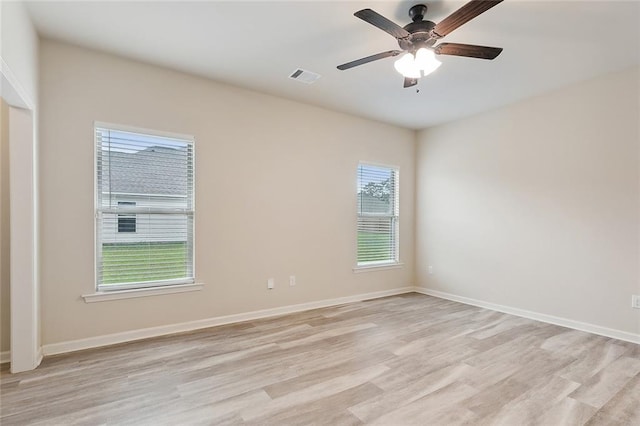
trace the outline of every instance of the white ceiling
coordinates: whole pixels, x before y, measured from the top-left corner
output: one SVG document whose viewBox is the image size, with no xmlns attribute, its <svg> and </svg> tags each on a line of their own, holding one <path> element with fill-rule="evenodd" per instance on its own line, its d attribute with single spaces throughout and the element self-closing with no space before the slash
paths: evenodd
<svg viewBox="0 0 640 426">
<path fill-rule="evenodd" d="M 414 129 L 422 128 L 468 116 L 582 80 L 640 63 L 640 1 L 536 1 L 507 0 L 448 35 L 444 41 L 503 47 L 503 52 L 495 61 L 441 56 L 442 66 L 433 74 L 422 79 L 416 89 L 402 89 L 402 78 L 393 68 L 394 58 L 389 58 L 344 71 L 336 70 L 338 64 L 399 47 L 393 37 L 352 15 L 358 10 L 369 7 L 403 26 L 409 22 L 408 8 L 421 1 L 324 1 L 135 2 L 30 2 L 28 6 L 37 30 L 44 36 L 211 78 L 218 81 Z M 429 7 L 426 19 L 438 22 L 466 2 L 450 0 L 424 0 Z M 322 78 L 311 86 L 287 78 L 298 67 L 321 74 Z"/>
</svg>

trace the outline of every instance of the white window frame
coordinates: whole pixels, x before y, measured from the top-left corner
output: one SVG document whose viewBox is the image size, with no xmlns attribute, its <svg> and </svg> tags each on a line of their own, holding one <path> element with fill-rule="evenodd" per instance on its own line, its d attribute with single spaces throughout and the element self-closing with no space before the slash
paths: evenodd
<svg viewBox="0 0 640 426">
<path fill-rule="evenodd" d="M 181 292 L 179 288 L 184 287 L 186 291 L 200 290 L 202 286 L 195 284 L 196 267 L 195 256 L 196 235 L 195 231 L 196 215 L 196 204 L 195 185 L 196 177 L 195 136 L 182 134 L 98 121 L 94 121 L 93 130 L 94 157 L 93 161 L 94 173 L 94 246 L 95 250 L 94 263 L 94 272 L 95 294 L 83 295 L 84 301 L 89 302 L 88 298 L 97 297 L 97 301 L 126 298 L 126 293 L 139 293 L 143 295 L 153 295 L 150 290 L 158 289 L 162 292 L 156 294 L 174 293 Z M 163 280 L 144 282 L 137 282 L 118 284 L 100 285 L 98 281 L 99 275 L 100 260 L 102 256 L 102 246 L 98 226 L 100 210 L 99 202 L 100 198 L 98 186 L 98 144 L 96 138 L 96 128 L 104 128 L 110 130 L 137 133 L 152 136 L 180 139 L 191 143 L 193 147 L 192 162 L 192 172 L 193 176 L 192 185 L 192 208 L 189 212 L 192 216 L 192 231 L 191 246 L 186 248 L 191 252 L 191 267 L 193 278 Z M 113 293 L 115 297 L 109 298 L 100 295 Z M 146 213 L 148 209 L 143 209 L 139 213 Z M 130 297 L 139 297 L 135 295 Z"/>
<path fill-rule="evenodd" d="M 358 224 L 360 217 L 381 217 L 381 215 L 374 214 L 368 214 L 360 215 L 359 205 L 356 210 L 356 265 L 353 269 L 354 272 L 365 272 L 369 270 L 373 270 L 390 269 L 402 267 L 403 263 L 400 260 L 400 205 L 399 201 L 400 195 L 400 169 L 398 166 L 386 164 L 364 161 L 359 161 L 356 171 L 356 203 L 358 203 L 358 197 L 359 171 L 362 166 L 370 166 L 389 169 L 393 171 L 394 175 L 394 208 L 393 215 L 382 215 L 384 217 L 392 218 L 393 227 L 394 247 L 395 251 L 393 260 L 388 260 L 361 262 L 358 259 Z"/>
</svg>

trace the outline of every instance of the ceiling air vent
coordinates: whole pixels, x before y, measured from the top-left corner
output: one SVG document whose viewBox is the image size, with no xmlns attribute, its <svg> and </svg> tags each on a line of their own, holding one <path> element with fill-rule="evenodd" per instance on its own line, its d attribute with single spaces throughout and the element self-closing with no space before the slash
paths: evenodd
<svg viewBox="0 0 640 426">
<path fill-rule="evenodd" d="M 309 71 L 298 68 L 288 77 L 295 80 L 307 84 L 311 84 L 317 80 L 322 76 L 318 74 L 310 71 Z"/>
</svg>

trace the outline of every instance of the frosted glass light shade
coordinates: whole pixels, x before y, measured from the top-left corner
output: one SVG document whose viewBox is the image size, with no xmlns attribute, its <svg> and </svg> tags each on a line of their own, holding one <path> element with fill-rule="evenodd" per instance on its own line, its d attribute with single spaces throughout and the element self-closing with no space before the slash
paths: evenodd
<svg viewBox="0 0 640 426">
<path fill-rule="evenodd" d="M 422 70 L 424 76 L 428 75 L 437 69 L 442 63 L 436 59 L 433 51 L 429 49 L 424 48 L 420 48 L 416 53 L 415 60 L 415 64 L 418 69 Z"/>
<path fill-rule="evenodd" d="M 420 69 L 416 67 L 414 57 L 410 52 L 404 55 L 394 63 L 394 66 L 397 71 L 404 76 L 410 78 L 421 78 Z"/>
</svg>

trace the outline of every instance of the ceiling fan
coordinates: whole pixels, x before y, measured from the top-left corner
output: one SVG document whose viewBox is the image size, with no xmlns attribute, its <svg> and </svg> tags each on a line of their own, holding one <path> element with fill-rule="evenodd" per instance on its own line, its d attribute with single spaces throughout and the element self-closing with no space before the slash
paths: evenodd
<svg viewBox="0 0 640 426">
<path fill-rule="evenodd" d="M 365 9 L 355 12 L 355 16 L 381 29 L 396 38 L 401 50 L 390 50 L 356 60 L 337 66 L 338 70 L 345 70 L 374 61 L 389 57 L 394 57 L 406 52 L 395 64 L 396 70 L 404 75 L 404 88 L 410 87 L 417 84 L 419 78 L 432 72 L 439 67 L 440 63 L 434 55 L 450 55 L 493 60 L 502 52 L 503 48 L 454 43 L 441 43 L 435 46 L 436 42 L 467 22 L 503 1 L 472 0 L 437 24 L 423 19 L 427 11 L 427 6 L 423 4 L 416 4 L 408 10 L 412 22 L 402 27 L 379 14 L 371 9 Z"/>
</svg>

